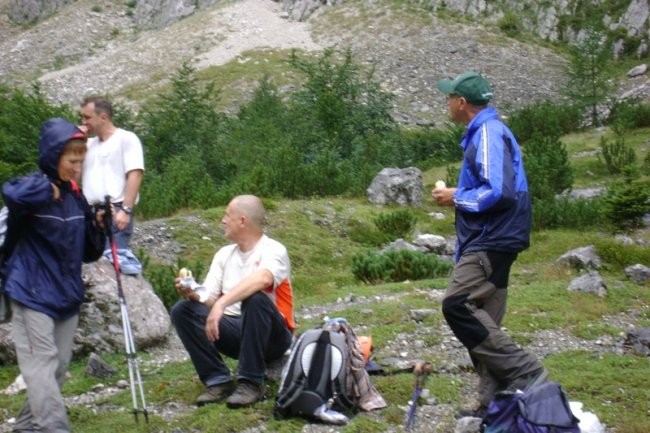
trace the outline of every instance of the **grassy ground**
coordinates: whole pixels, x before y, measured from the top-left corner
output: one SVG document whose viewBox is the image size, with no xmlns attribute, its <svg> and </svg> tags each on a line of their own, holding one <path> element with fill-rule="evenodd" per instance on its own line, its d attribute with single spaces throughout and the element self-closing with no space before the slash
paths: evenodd
<svg viewBox="0 0 650 433">
<path fill-rule="evenodd" d="M 334 302 L 352 293 L 356 296 L 384 296 L 384 302 L 345 309 L 336 313 L 363 324 L 377 348 L 415 331 L 407 312 L 414 308 L 440 308 L 439 303 L 426 296 L 430 288 L 445 289 L 446 279 L 394 283 L 374 286 L 356 283 L 350 271 L 352 255 L 372 248 L 363 241 L 363 235 L 373 228 L 372 218 L 391 209 L 372 206 L 364 199 L 326 198 L 294 201 L 268 200 L 270 235 L 287 245 L 292 259 L 298 308 Z M 504 325 L 524 345 L 527 333 L 542 329 L 554 329 L 589 340 L 610 336 L 621 339 L 627 329 L 602 319 L 623 314 L 632 318 L 635 327 L 650 326 L 650 286 L 633 284 L 624 277 L 621 263 L 605 263 L 601 273 L 610 289 L 606 299 L 587 294 L 566 292 L 566 286 L 577 273 L 557 267 L 553 261 L 567 250 L 593 243 L 598 245 L 611 235 L 599 230 L 583 232 L 554 230 L 533 233 L 531 249 L 521 254 L 512 271 L 508 313 Z M 91 405 L 70 406 L 70 417 L 75 432 L 110 433 L 117 431 L 172 432 L 176 427 L 186 432 L 241 431 L 265 424 L 269 432 L 297 432 L 303 429 L 305 421 L 300 419 L 277 421 L 272 418 L 272 398 L 248 409 L 233 411 L 222 405 L 197 408 L 191 406 L 201 387 L 189 362 L 144 367 L 143 371 L 148 403 L 160 408 L 177 406 L 175 418 L 151 416 L 148 424 L 135 424 L 130 413 L 131 397 L 128 391 L 105 397 Z M 573 398 L 581 402 L 617 433 L 645 433 L 650 431 L 650 389 L 647 385 L 650 369 L 647 356 L 609 352 L 602 354 L 578 350 L 549 356 L 542 362 Z M 388 408 L 373 414 L 360 414 L 347 426 L 336 430 L 344 432 L 396 431 L 403 423 L 403 406 L 412 391 L 412 373 L 375 377 L 374 382 L 389 404 Z M 180 215 L 168 220 L 178 240 L 185 245 L 184 260 L 208 262 L 214 252 L 214 245 L 221 243 L 219 223 L 223 208 L 190 213 L 210 222 L 207 226 L 191 225 Z M 453 233 L 451 210 L 434 207 L 427 198 L 422 208 L 414 210 L 418 218 L 416 232 L 449 235 Z M 572 158 L 576 168 L 576 184 L 583 186 L 605 185 L 612 180 L 600 166 L 596 155 Z M 468 385 L 451 376 L 436 375 L 428 385 L 438 402 L 454 404 L 460 401 Z M 64 386 L 63 393 L 69 397 L 88 392 L 102 381 L 84 376 L 85 358 L 72 364 L 71 379 Z M 600 132 L 565 137 L 571 155 L 597 148 Z M 0 421 L 4 422 L 17 413 L 24 397 L 0 396 Z M 18 373 L 17 366 L 2 366 L 0 370 L 0 390 L 9 385 Z M 127 378 L 126 365 L 122 355 L 105 355 L 106 359 L 120 370 L 118 377 Z M 424 174 L 427 187 L 444 173 L 444 168 L 437 167 Z M 649 257 L 647 252 L 622 248 L 622 256 L 637 257 Z M 636 147 L 641 161 L 648 151 L 647 142 L 640 139 Z M 439 337 L 435 333 L 423 337 L 426 345 L 436 344 Z M 448 217 L 443 220 L 432 219 L 428 213 L 442 210 Z M 441 319 L 440 314 L 427 318 L 427 325 L 435 328 Z M 321 317 L 300 322 L 303 330 L 316 324 Z M 647 230 L 634 233 L 634 237 L 650 241 L 650 234 Z M 150 355 L 140 353 L 145 366 Z M 211 236 L 212 242 L 201 241 L 202 236 Z M 277 385 L 271 384 L 272 396 Z M 635 137 L 644 136 L 637 131 Z"/>
</svg>

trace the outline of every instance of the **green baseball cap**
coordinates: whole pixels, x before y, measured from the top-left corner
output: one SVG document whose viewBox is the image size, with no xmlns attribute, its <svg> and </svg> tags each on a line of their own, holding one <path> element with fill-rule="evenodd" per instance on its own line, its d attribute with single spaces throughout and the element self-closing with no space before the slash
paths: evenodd
<svg viewBox="0 0 650 433">
<path fill-rule="evenodd" d="M 442 92 L 446 94 L 454 94 L 464 97 L 470 103 L 476 105 L 485 105 L 492 99 L 493 93 L 490 85 L 486 79 L 481 75 L 475 72 L 467 71 L 458 76 L 454 79 L 445 79 L 437 81 L 437 88 Z"/>
</svg>

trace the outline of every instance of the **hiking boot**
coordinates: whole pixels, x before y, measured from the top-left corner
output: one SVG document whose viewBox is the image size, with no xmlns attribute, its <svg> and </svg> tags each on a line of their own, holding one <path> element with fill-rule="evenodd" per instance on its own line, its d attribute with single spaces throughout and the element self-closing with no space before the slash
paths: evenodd
<svg viewBox="0 0 650 433">
<path fill-rule="evenodd" d="M 219 384 L 206 387 L 203 393 L 197 398 L 196 402 L 197 406 L 202 406 L 208 404 L 214 403 L 218 403 L 222 401 L 232 393 L 234 386 L 233 381 Z"/>
<path fill-rule="evenodd" d="M 238 408 L 250 406 L 263 398 L 263 391 L 262 386 L 246 380 L 239 380 L 238 384 L 234 392 L 227 398 L 226 403 L 227 407 L 232 408 Z"/>
<path fill-rule="evenodd" d="M 543 368 L 541 368 L 533 372 L 523 375 L 513 380 L 507 387 L 505 391 L 514 392 L 518 390 L 523 392 L 528 390 L 535 386 L 540 384 L 546 381 L 549 374 L 547 370 Z"/>
<path fill-rule="evenodd" d="M 476 409 L 463 409 L 458 412 L 455 419 L 459 419 L 465 417 L 472 417 L 477 418 L 484 419 L 487 414 L 487 407 L 481 405 Z"/>
</svg>

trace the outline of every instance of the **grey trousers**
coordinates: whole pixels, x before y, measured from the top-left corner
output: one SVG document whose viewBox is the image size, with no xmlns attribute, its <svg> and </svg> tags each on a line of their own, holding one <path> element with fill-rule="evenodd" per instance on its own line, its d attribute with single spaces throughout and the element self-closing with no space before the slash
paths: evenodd
<svg viewBox="0 0 650 433">
<path fill-rule="evenodd" d="M 487 406 L 498 390 L 503 389 L 516 378 L 543 368 L 541 363 L 534 357 L 515 344 L 513 340 L 501 330 L 501 323 L 506 311 L 507 287 L 510 268 L 517 254 L 480 251 L 464 254 L 454 268 L 450 284 L 443 298 L 443 313 L 447 322 L 454 333 L 467 349 L 479 376 L 479 400 L 482 406 Z"/>
<path fill-rule="evenodd" d="M 78 314 L 66 320 L 55 320 L 44 314 L 30 309 L 13 301 L 12 333 L 20 370 L 27 386 L 27 398 L 17 418 L 13 431 L 59 433 L 70 432 L 68 417 L 60 389 L 64 381 L 71 357 L 73 341 L 78 322 Z"/>
</svg>

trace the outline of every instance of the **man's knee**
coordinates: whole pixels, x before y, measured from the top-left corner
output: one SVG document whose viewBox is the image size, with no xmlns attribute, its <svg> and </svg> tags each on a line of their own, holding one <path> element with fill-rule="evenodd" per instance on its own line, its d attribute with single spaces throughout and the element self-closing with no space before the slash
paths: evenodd
<svg viewBox="0 0 650 433">
<path fill-rule="evenodd" d="M 176 326 L 185 320 L 190 311 L 189 305 L 190 301 L 184 300 L 180 300 L 173 306 L 170 312 L 170 318 L 173 325 Z"/>
<path fill-rule="evenodd" d="M 448 324 L 458 339 L 470 350 L 480 344 L 489 334 L 488 330 L 475 316 L 472 311 L 468 306 L 467 295 L 462 296 L 448 297 L 443 300 L 442 309 L 443 314 Z"/>
<path fill-rule="evenodd" d="M 268 307 L 270 299 L 267 295 L 261 292 L 257 292 L 246 299 L 242 303 L 242 310 L 252 311 L 256 311 L 264 309 Z"/>
</svg>

